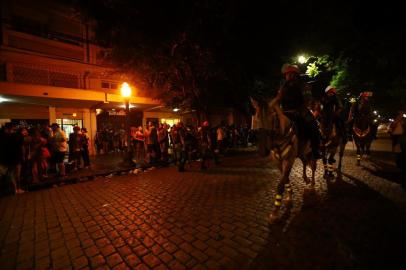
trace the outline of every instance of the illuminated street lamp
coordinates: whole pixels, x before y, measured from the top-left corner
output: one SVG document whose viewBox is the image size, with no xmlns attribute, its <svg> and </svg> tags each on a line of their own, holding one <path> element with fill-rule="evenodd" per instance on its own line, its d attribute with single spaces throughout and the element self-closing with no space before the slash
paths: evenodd
<svg viewBox="0 0 406 270">
<path fill-rule="evenodd" d="M 301 55 L 299 56 L 298 57 L 298 62 L 301 64 L 303 64 L 307 62 L 307 60 L 305 56 Z"/>
<path fill-rule="evenodd" d="M 126 117 L 125 126 L 127 134 L 127 148 L 126 152 L 124 156 L 123 165 L 127 166 L 131 166 L 135 165 L 132 159 L 131 141 L 130 120 L 129 114 L 130 112 L 130 104 L 129 104 L 132 92 L 132 90 L 129 84 L 125 82 L 121 84 L 121 94 L 124 99 L 125 103 L 125 107 Z"/>
<path fill-rule="evenodd" d="M 0 96 L 0 103 L 8 101 L 9 100 Z"/>
</svg>

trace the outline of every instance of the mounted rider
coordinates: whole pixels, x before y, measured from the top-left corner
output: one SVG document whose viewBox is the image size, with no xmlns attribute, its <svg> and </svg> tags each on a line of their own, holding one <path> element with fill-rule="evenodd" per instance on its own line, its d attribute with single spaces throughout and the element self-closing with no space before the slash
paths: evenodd
<svg viewBox="0 0 406 270">
<path fill-rule="evenodd" d="M 341 134 L 344 139 L 347 137 L 346 129 L 343 117 L 342 116 L 344 109 L 343 104 L 341 100 L 337 95 L 337 89 L 332 86 L 326 86 L 325 93 L 321 100 L 323 114 L 326 119 L 331 120 L 336 127 L 337 131 Z"/>
<path fill-rule="evenodd" d="M 317 123 L 313 115 L 307 107 L 304 95 L 305 83 L 300 78 L 300 73 L 299 68 L 295 65 L 285 64 L 282 68 L 282 73 L 284 76 L 281 86 L 276 97 L 285 113 L 291 120 L 295 122 L 298 127 L 299 134 L 310 139 L 312 149 L 313 159 L 321 159 L 319 151 L 320 141 L 320 135 Z"/>
<path fill-rule="evenodd" d="M 349 116 L 348 121 L 349 122 L 353 125 L 354 119 L 361 118 L 367 119 L 369 126 L 373 127 L 373 113 L 369 98 L 369 97 L 373 96 L 371 92 L 361 92 L 356 102 L 352 105 Z"/>
</svg>

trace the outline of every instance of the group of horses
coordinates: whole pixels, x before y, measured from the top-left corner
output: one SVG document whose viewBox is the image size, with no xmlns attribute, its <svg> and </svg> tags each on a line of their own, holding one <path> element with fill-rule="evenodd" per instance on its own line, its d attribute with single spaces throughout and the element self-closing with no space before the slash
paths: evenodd
<svg viewBox="0 0 406 270">
<path fill-rule="evenodd" d="M 296 158 L 301 160 L 303 167 L 303 180 L 313 188 L 315 184 L 315 173 L 317 166 L 317 161 L 313 157 L 311 146 L 310 139 L 305 133 L 298 128 L 298 123 L 287 116 L 289 112 L 284 112 L 275 98 L 269 102 L 260 102 L 251 98 L 251 103 L 256 111 L 253 117 L 253 129 L 257 130 L 258 144 L 258 148 L 263 154 L 269 156 L 277 162 L 281 175 L 278 185 L 273 209 L 269 216 L 269 223 L 273 223 L 280 218 L 280 209 L 283 203 L 290 204 L 292 200 L 292 186 L 291 188 L 289 177 Z M 318 121 L 321 138 L 321 142 L 320 147 L 324 169 L 324 177 L 330 179 L 334 177 L 335 170 L 338 176 L 341 176 L 342 157 L 348 140 L 347 131 L 339 130 L 347 127 L 336 126 L 332 118 L 333 112 L 321 109 Z M 357 164 L 360 165 L 361 160 L 364 156 L 368 158 L 370 154 L 369 149 L 374 136 L 370 122 L 364 114 L 359 114 L 352 120 L 352 137 L 357 149 Z M 311 170 L 311 180 L 309 181 L 306 171 L 309 166 Z M 335 157 L 338 151 L 338 164 L 336 170 L 334 167 Z"/>
</svg>

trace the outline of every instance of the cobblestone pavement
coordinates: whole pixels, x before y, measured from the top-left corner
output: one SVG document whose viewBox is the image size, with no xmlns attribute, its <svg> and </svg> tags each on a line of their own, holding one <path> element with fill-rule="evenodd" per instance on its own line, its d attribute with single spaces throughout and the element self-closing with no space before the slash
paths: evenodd
<svg viewBox="0 0 406 270">
<path fill-rule="evenodd" d="M 294 192 L 293 206 L 281 208 L 284 216 L 280 223 L 269 226 L 266 218 L 272 208 L 272 200 L 279 175 L 273 164 L 249 151 L 226 159 L 220 166 L 211 168 L 205 172 L 199 172 L 197 164 L 192 164 L 185 173 L 179 174 L 174 167 L 158 169 L 137 175 L 125 175 L 108 178 L 98 178 L 94 181 L 0 198 L 0 269 L 222 269 L 386 269 L 391 263 L 400 262 L 404 264 L 405 227 L 406 191 L 399 184 L 401 175 L 394 172 L 382 175 L 379 171 L 379 164 L 373 160 L 365 162 L 359 167 L 355 166 L 355 159 L 350 151 L 343 163 L 344 171 L 342 179 L 332 180 L 323 179 L 319 168 L 315 189 L 309 189 L 301 180 L 301 167 L 296 163 L 291 179 Z"/>
</svg>

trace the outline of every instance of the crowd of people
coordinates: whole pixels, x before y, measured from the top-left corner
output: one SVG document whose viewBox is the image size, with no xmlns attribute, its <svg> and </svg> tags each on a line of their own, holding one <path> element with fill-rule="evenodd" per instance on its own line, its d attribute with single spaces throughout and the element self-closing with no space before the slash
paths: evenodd
<svg viewBox="0 0 406 270">
<path fill-rule="evenodd" d="M 141 125 L 137 128 L 131 127 L 131 152 L 135 163 L 142 167 L 146 165 L 166 164 L 173 163 L 177 165 L 180 172 L 185 171 L 185 163 L 188 161 L 199 160 L 201 164 L 201 169 L 206 169 L 208 160 L 213 159 L 215 163 L 219 163 L 219 155 L 224 155 L 228 147 L 247 146 L 248 142 L 253 140 L 252 135 L 248 127 L 237 128 L 233 126 L 220 125 L 216 127 L 211 127 L 206 120 L 200 127 L 189 125 L 185 125 L 181 122 L 171 127 L 165 123 L 161 123 L 156 127 L 154 123 L 149 122 L 144 130 Z"/>
<path fill-rule="evenodd" d="M 56 175 L 62 178 L 66 176 L 66 163 L 73 171 L 81 168 L 82 161 L 85 168 L 90 166 L 89 149 L 89 139 L 86 128 L 74 127 L 74 132 L 69 135 L 69 139 L 57 123 L 48 126 L 34 127 L 31 128 L 14 126 L 12 123 L 6 123 L 0 131 L 0 177 L 6 181 L 1 181 L 1 193 L 8 192 L 8 187 L 11 183 L 12 192 L 16 194 L 24 193 L 22 186 L 29 184 L 34 184 L 47 181 L 50 174 Z M 65 162 L 65 158 L 68 153 L 68 162 Z"/>
<path fill-rule="evenodd" d="M 127 144 L 127 133 L 122 129 L 103 129 L 98 131 L 94 138 L 95 149 L 97 154 L 108 154 L 116 152 L 130 151 L 133 160 L 138 166 L 143 167 L 165 165 L 172 163 L 177 164 L 179 171 L 184 171 L 186 161 L 199 160 L 201 163 L 201 169 L 207 169 L 207 160 L 212 159 L 219 163 L 218 157 L 226 152 L 227 147 L 246 146 L 249 140 L 253 141 L 253 135 L 247 127 L 237 128 L 233 126 L 221 125 L 211 128 L 206 120 L 200 127 L 186 126 L 181 122 L 171 127 L 165 123 L 161 123 L 157 127 L 150 121 L 144 130 L 143 126 L 131 127 L 130 146 L 129 150 Z M 57 123 L 35 127 L 16 126 L 11 123 L 6 123 L 0 130 L 0 163 L 1 193 L 8 192 L 11 184 L 12 193 L 19 194 L 24 193 L 23 186 L 44 182 L 55 176 L 62 179 L 69 173 L 76 170 L 90 168 L 89 145 L 90 139 L 85 128 L 74 126 L 72 133 L 67 135 Z"/>
</svg>

